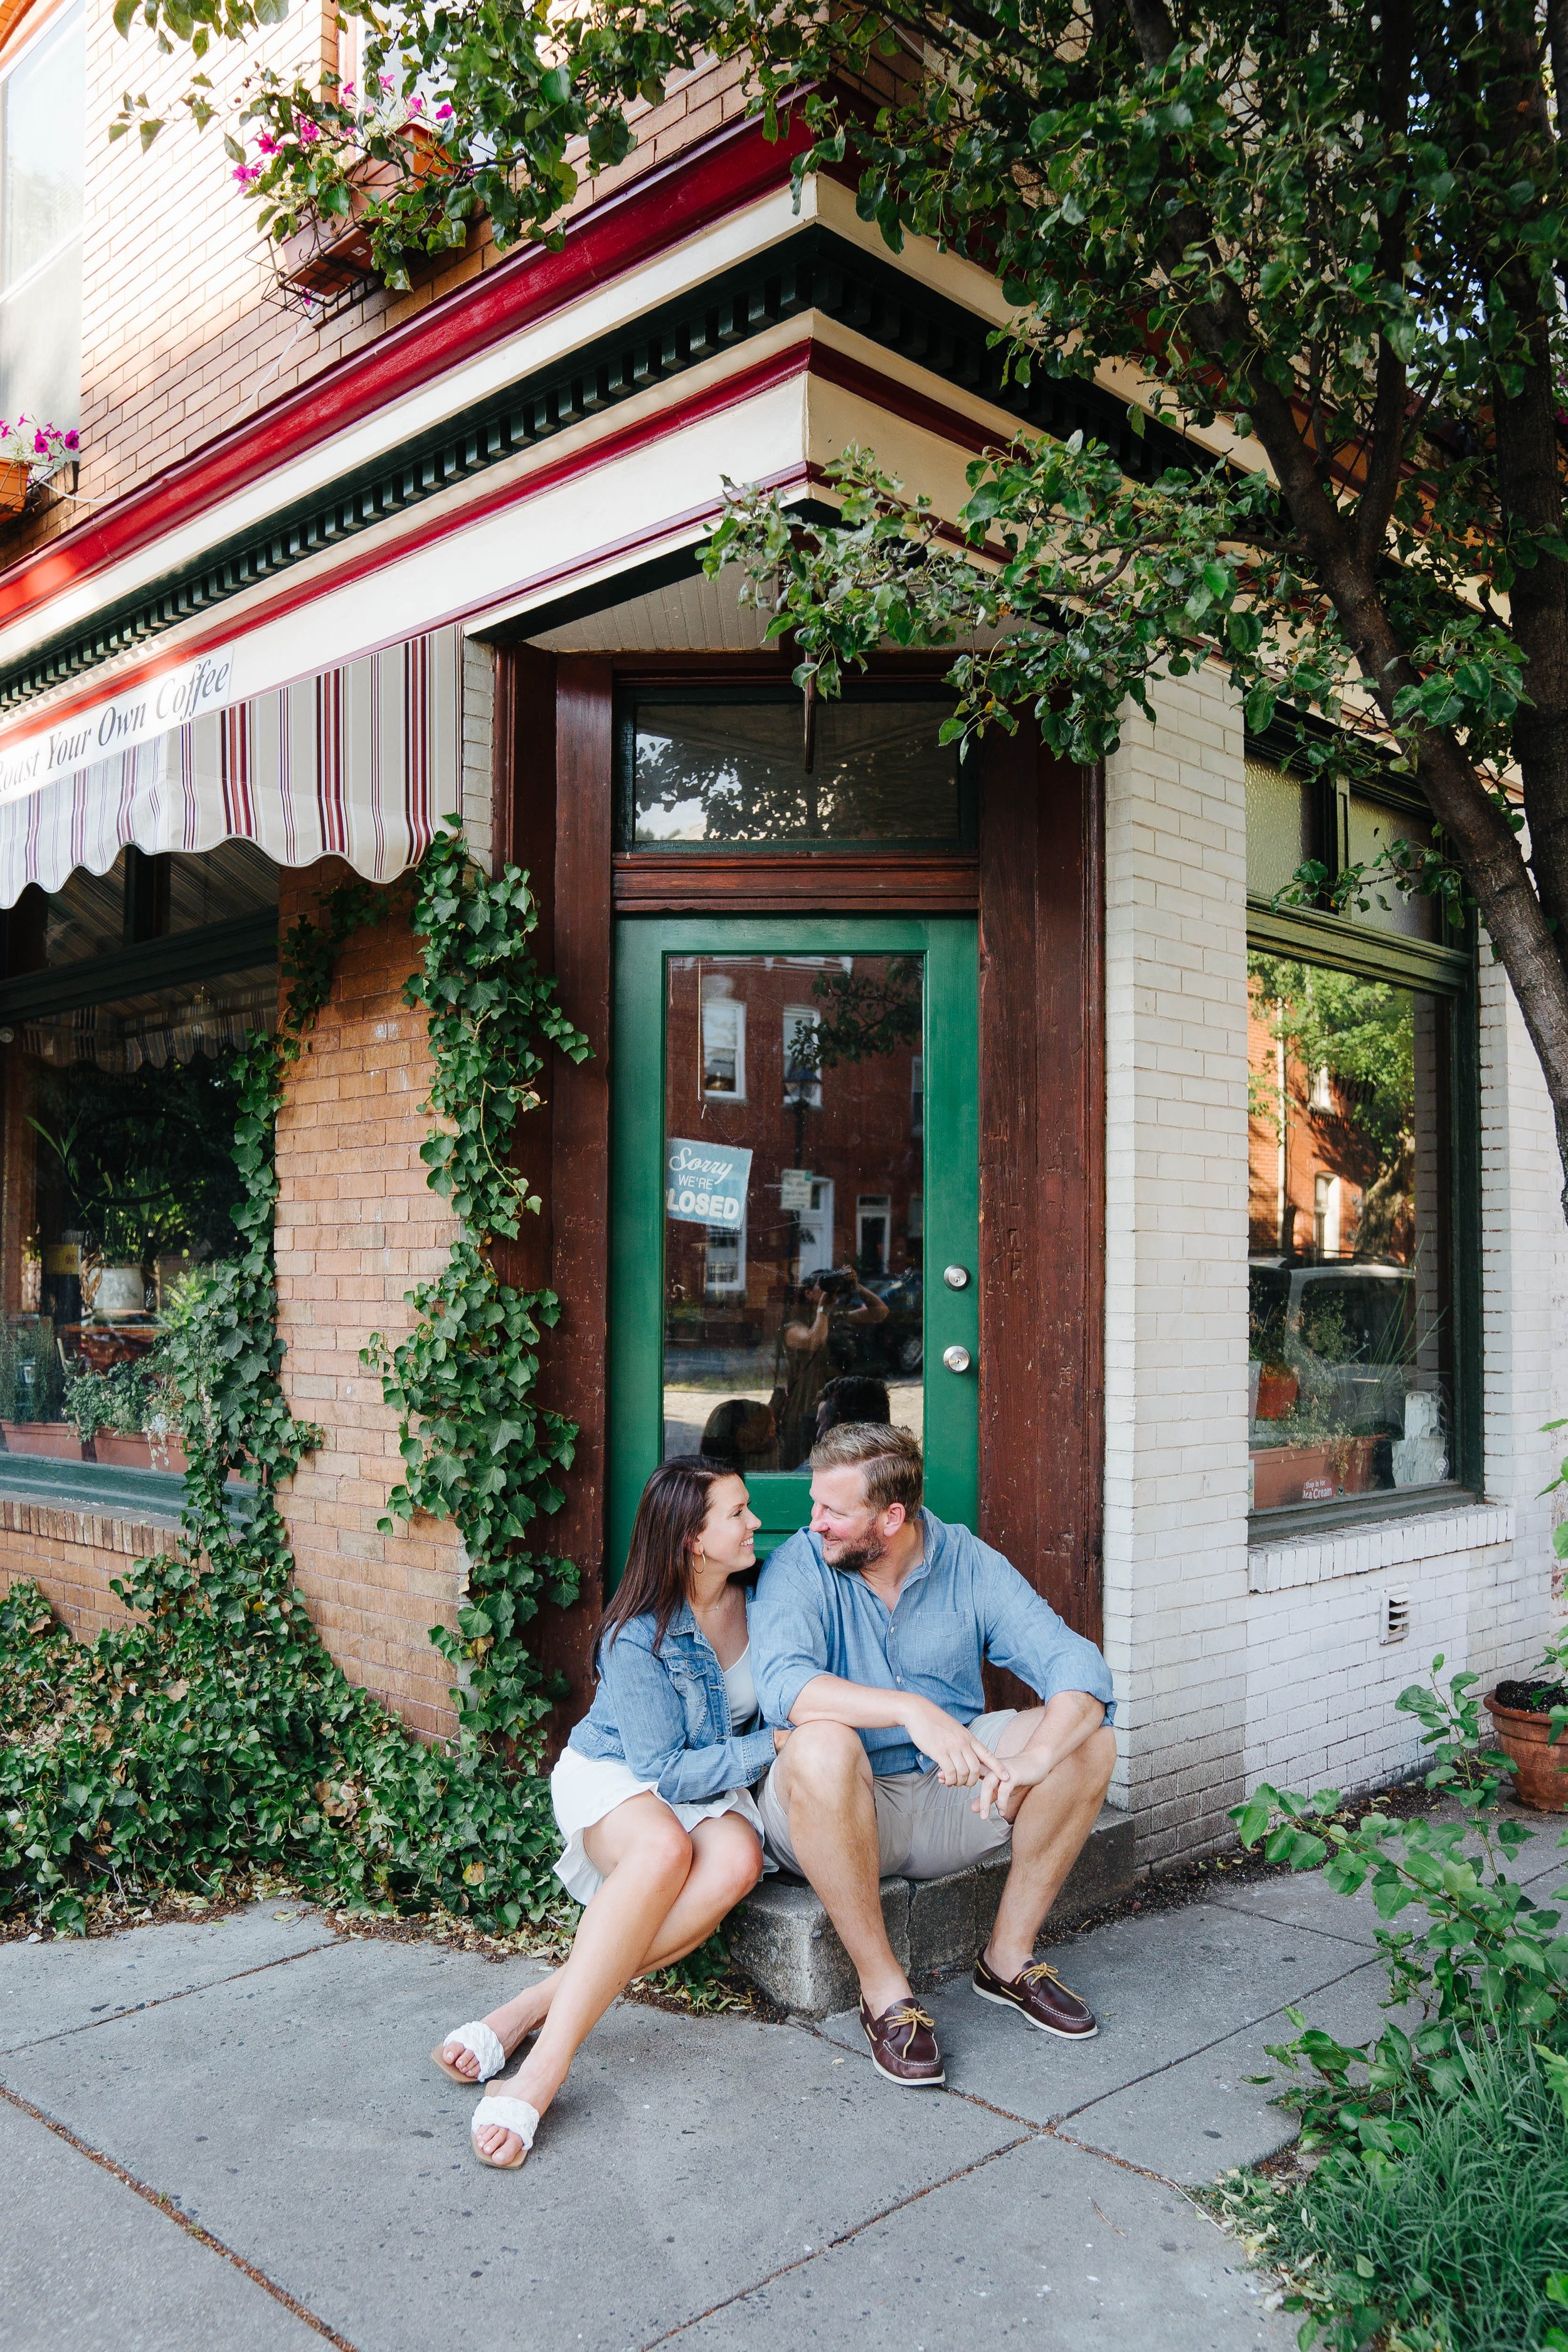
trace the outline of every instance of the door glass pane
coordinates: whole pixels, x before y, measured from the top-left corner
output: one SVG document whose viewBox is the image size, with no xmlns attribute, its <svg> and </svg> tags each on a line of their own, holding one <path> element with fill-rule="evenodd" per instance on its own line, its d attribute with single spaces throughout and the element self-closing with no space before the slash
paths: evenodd
<svg viewBox="0 0 1568 2352">
<path fill-rule="evenodd" d="M 921 1045 L 924 961 L 919 955 L 715 956 L 668 958 L 666 968 L 664 1456 L 704 1450 L 749 1476 L 777 1471 L 804 1478 L 824 1401 L 845 1420 L 884 1417 L 923 1434 Z"/>
<path fill-rule="evenodd" d="M 825 701 L 816 709 L 809 770 L 802 699 L 676 701 L 652 695 L 637 699 L 632 729 L 634 847 L 725 843 L 791 845 L 822 841 L 957 845 L 960 837 L 958 747 L 939 740 L 950 706 L 933 698 Z"/>
</svg>

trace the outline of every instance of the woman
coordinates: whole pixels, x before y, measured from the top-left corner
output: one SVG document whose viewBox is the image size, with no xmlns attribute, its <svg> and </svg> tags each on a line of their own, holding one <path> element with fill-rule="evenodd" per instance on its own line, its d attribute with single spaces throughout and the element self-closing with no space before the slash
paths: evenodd
<svg viewBox="0 0 1568 2352">
<path fill-rule="evenodd" d="M 481 2098 L 471 2123 L 473 2148 L 482 2164 L 501 2169 L 520 2167 L 580 2044 L 617 1994 L 637 1976 L 668 1966 L 698 1948 L 763 1873 L 762 1824 L 748 1787 L 763 1776 L 786 1735 L 761 1728 L 750 1668 L 745 1580 L 755 1571 L 754 1517 L 741 1476 L 700 1455 L 668 1460 L 650 1476 L 638 1506 L 624 1578 L 605 1618 L 598 1653 L 599 1684 L 590 1713 L 574 1728 L 552 1777 L 552 1798 L 565 1849 L 555 1869 L 569 1892 L 586 1906 L 565 1966 L 479 2022 L 457 2029 L 431 2054 L 458 2082 L 488 2081 L 531 2032 L 539 2036 L 505 2097 Z"/>
</svg>

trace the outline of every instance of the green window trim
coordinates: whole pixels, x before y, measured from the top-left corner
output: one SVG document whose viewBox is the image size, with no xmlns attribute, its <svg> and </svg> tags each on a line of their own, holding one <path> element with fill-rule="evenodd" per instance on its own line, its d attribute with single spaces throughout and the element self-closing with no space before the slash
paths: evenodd
<svg viewBox="0 0 1568 2352">
<path fill-rule="evenodd" d="M 974 918 L 779 917 L 625 918 L 617 924 L 616 943 L 610 1264 L 608 1515 L 605 1587 L 612 1592 L 620 1576 L 641 1486 L 662 1454 L 665 1215 L 662 1150 L 665 1074 L 664 1018 L 666 958 L 699 954 L 921 954 L 925 957 L 924 1343 L 928 1401 L 943 1349 L 958 1343 L 978 1362 L 978 940 Z M 949 1377 L 941 1391 L 942 1448 L 928 1472 L 927 1501 L 937 1517 L 973 1524 L 978 1504 L 979 1383 L 973 1373 Z M 763 1516 L 775 1525 L 785 1488 L 794 1525 L 804 1525 L 809 1504 L 805 1479 L 769 1475 L 754 1482 L 773 1508 Z M 957 1262 L 969 1266 L 973 1278 L 962 1291 L 930 1279 L 930 1270 Z M 931 1116 L 935 1101 L 949 1106 L 945 1118 Z"/>
</svg>

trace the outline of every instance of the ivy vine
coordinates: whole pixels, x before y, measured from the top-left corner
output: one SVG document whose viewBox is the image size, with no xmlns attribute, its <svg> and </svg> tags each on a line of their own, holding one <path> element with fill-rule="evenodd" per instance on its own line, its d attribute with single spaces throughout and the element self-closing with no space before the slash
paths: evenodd
<svg viewBox="0 0 1568 2352">
<path fill-rule="evenodd" d="M 384 1398 L 398 1413 L 405 1478 L 391 1493 L 384 1532 L 421 1512 L 453 1519 L 466 1549 L 468 1591 L 456 1634 L 437 1626 L 431 1638 L 460 1673 L 455 1694 L 462 1741 L 521 1741 L 565 1685 L 548 1686 L 521 1634 L 544 1597 L 563 1607 L 577 1599 L 579 1573 L 571 1561 L 531 1549 L 536 1521 L 562 1506 L 559 1474 L 571 1466 L 576 1425 L 533 1402 L 541 1329 L 555 1324 L 560 1303 L 550 1290 L 521 1291 L 501 1281 L 488 1254 L 494 1236 L 517 1237 L 522 1216 L 542 1206 L 507 1160 L 517 1118 L 539 1105 L 538 1085 L 551 1047 L 581 1063 L 591 1048 L 555 1002 L 555 981 L 542 974 L 529 945 L 538 919 L 525 874 L 512 866 L 492 879 L 473 866 L 456 824 L 437 838 L 421 866 L 413 919 L 424 957 L 404 992 L 409 1005 L 425 1010 L 435 1070 L 426 1108 L 436 1123 L 422 1150 L 431 1188 L 449 1202 L 459 1225 L 441 1275 L 409 1294 L 414 1328 L 395 1348 L 375 1334 L 363 1358 L 382 1374 Z"/>
<path fill-rule="evenodd" d="M 338 950 L 387 903 L 358 883 L 331 892 L 319 924 L 299 923 L 282 945 L 283 993 L 277 1032 L 243 1048 L 235 1154 L 243 1181 L 238 1254 L 185 1286 L 168 1334 L 190 1466 L 178 1541 L 112 1584 L 132 1618 L 81 1645 L 58 1623 L 37 1584 L 18 1580 L 0 1603 L 0 1906 L 70 1932 L 84 1927 L 96 1897 L 181 1887 L 211 1895 L 236 1875 L 270 1869 L 321 1900 L 387 1910 L 465 1912 L 479 1927 L 509 1931 L 554 1907 L 553 1828 L 536 1753 L 544 1682 L 519 1637 L 542 1596 L 567 1601 L 577 1590 L 571 1565 L 525 1548 L 533 1522 L 558 1506 L 575 1430 L 531 1403 L 539 1330 L 557 1311 L 550 1294 L 513 1291 L 497 1278 L 485 1250 L 534 1204 L 505 1165 L 515 1118 L 535 1100 L 546 1047 L 586 1054 L 526 948 L 534 916 L 523 875 L 478 876 L 455 829 L 437 840 L 417 877 L 414 918 L 425 949 L 408 999 L 426 1010 L 437 1066 L 429 1106 L 438 1124 L 424 1150 L 433 1187 L 450 1201 L 461 1226 L 443 1275 L 412 1293 L 414 1330 L 396 1349 L 377 1342 L 387 1393 L 399 1412 L 405 1476 L 389 1498 L 390 1525 L 426 1510 L 453 1517 L 468 1552 L 469 1590 L 457 1634 L 432 1634 L 461 1670 L 459 1735 L 450 1753 L 426 1747 L 331 1661 L 300 1598 L 277 1492 L 321 1434 L 292 1415 L 283 1394 L 273 1238 L 276 1121 L 286 1077 L 328 995 Z"/>
</svg>

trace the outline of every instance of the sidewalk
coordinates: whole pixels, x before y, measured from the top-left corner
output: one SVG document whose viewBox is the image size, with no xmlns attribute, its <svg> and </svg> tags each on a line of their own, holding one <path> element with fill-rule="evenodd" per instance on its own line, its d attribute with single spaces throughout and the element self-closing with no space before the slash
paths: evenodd
<svg viewBox="0 0 1568 2352">
<path fill-rule="evenodd" d="M 930 1998 L 948 2060 L 947 2093 L 902 2093 L 875 2075 L 852 2016 L 813 2029 L 735 2016 L 700 2020 L 620 2001 L 590 2042 L 521 2174 L 484 2172 L 465 2146 L 473 2096 L 443 2080 L 425 2055 L 441 2031 L 487 2010 L 528 1970 L 424 1946 L 339 1936 L 316 1914 L 274 1903 L 219 1923 L 142 1929 L 112 1939 L 0 1946 L 0 2160 L 9 2189 L 0 2255 L 0 2352 L 310 2352 L 326 2340 L 363 2352 L 632 2352 L 672 2341 L 685 2352 L 854 2344 L 858 2352 L 956 2352 L 1090 2340 L 1107 2352 L 1292 2352 L 1295 2323 L 1265 2305 L 1269 2284 L 1181 2189 L 1283 2146 L 1294 2127 L 1252 2083 L 1291 2002 L 1348 2039 L 1375 2032 L 1382 1988 L 1371 1908 L 1304 1878 L 1242 1885 L 1187 1908 L 1121 1919 L 1066 1947 L 1063 1973 L 1097 2008 L 1101 2033 L 1079 2047 L 1033 2032 L 955 1982 Z M 1550 1835 L 1524 1858 L 1527 1880 L 1563 1871 Z"/>
</svg>

